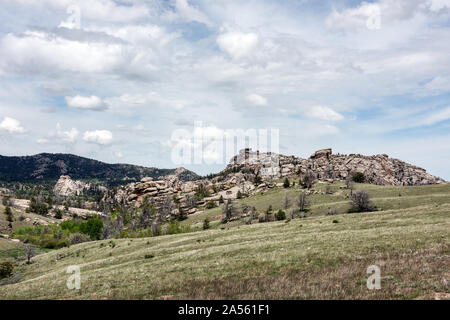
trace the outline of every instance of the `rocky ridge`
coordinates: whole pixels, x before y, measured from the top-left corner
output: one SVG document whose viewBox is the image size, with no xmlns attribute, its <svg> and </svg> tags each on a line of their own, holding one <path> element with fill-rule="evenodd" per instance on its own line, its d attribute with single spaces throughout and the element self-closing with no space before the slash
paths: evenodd
<svg viewBox="0 0 450 320">
<path fill-rule="evenodd" d="M 183 182 L 175 175 L 170 175 L 156 181 L 151 178 L 145 178 L 138 182 L 129 184 L 118 189 L 114 200 L 120 203 L 127 203 L 139 207 L 147 198 L 159 207 L 169 196 L 179 204 L 179 209 L 185 214 L 191 214 L 196 212 L 196 207 L 200 209 L 211 201 L 218 205 L 220 198 L 227 199 L 236 199 L 239 190 L 242 194 L 251 194 L 263 192 L 276 186 L 275 179 L 286 177 L 293 177 L 300 178 L 309 171 L 319 180 L 327 182 L 343 180 L 357 172 L 363 173 L 367 182 L 380 185 L 421 185 L 447 183 L 443 179 L 430 175 L 423 169 L 406 163 L 397 159 L 390 158 L 386 155 L 365 156 L 357 154 L 343 155 L 334 155 L 331 149 L 323 149 L 316 152 L 308 159 L 304 159 L 293 156 L 287 156 L 270 153 L 253 152 L 249 149 L 243 149 L 237 156 L 233 157 L 225 170 L 213 176 L 193 181 Z M 195 197 L 195 192 L 202 184 L 210 195 L 200 200 L 194 206 L 190 205 L 189 198 Z"/>
</svg>

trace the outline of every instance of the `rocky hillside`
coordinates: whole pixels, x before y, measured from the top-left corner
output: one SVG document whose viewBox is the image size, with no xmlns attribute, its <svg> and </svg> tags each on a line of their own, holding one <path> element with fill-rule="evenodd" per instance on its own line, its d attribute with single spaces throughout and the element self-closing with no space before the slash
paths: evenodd
<svg viewBox="0 0 450 320">
<path fill-rule="evenodd" d="M 260 175 L 264 178 L 276 177 L 276 178 L 302 174 L 310 170 L 320 180 L 345 180 L 348 176 L 357 172 L 364 174 L 366 182 L 378 185 L 391 185 L 396 186 L 405 185 L 409 186 L 445 183 L 443 179 L 434 176 L 428 173 L 424 169 L 390 157 L 384 154 L 380 155 L 368 156 L 357 154 L 344 155 L 340 154 L 333 154 L 331 149 L 324 149 L 317 151 L 308 159 L 304 159 L 293 156 L 278 155 L 267 153 L 252 152 L 251 149 L 245 149 L 232 159 L 226 170 L 227 171 L 249 171 Z"/>
<path fill-rule="evenodd" d="M 315 180 L 326 182 L 345 180 L 357 173 L 362 173 L 366 183 L 379 185 L 409 186 L 447 183 L 443 179 L 430 175 L 423 169 L 385 155 L 365 156 L 357 154 L 343 155 L 333 155 L 331 148 L 317 151 L 309 159 L 304 159 L 293 156 L 287 156 L 270 153 L 253 152 L 249 149 L 245 149 L 232 159 L 226 169 L 215 175 L 194 181 L 181 181 L 176 175 L 170 175 L 157 181 L 150 178 L 145 178 L 138 182 L 129 184 L 118 189 L 114 200 L 119 203 L 126 202 L 138 208 L 146 199 L 158 206 L 168 199 L 176 199 L 180 210 L 185 214 L 195 213 L 198 208 L 202 209 L 207 204 L 212 202 L 219 206 L 219 199 L 236 199 L 239 193 L 249 195 L 259 193 L 263 193 L 276 186 L 283 186 L 281 182 L 275 183 L 278 178 L 288 177 L 294 179 L 302 179 L 309 172 Z M 201 185 L 206 191 L 206 195 L 199 200 L 196 191 Z M 191 198 L 198 198 L 196 202 L 192 204 Z M 315 192 L 313 189 L 307 192 Z M 174 215 L 179 211 L 175 210 Z"/>
<path fill-rule="evenodd" d="M 9 182 L 34 183 L 46 183 L 53 184 L 57 182 L 61 175 L 65 175 L 69 176 L 73 179 L 87 181 L 96 180 L 104 184 L 111 186 L 119 185 L 141 180 L 144 177 L 151 177 L 156 178 L 168 175 L 177 175 L 181 181 L 195 180 L 199 177 L 196 174 L 183 168 L 173 169 L 166 169 L 150 168 L 126 164 L 109 164 L 94 160 L 69 154 L 49 154 L 45 153 L 32 156 L 14 157 L 0 156 L 0 181 Z"/>
</svg>

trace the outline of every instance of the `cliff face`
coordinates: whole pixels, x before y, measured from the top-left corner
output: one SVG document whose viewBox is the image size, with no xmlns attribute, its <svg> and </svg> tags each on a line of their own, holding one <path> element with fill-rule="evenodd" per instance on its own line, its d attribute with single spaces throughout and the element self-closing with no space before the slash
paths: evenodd
<svg viewBox="0 0 450 320">
<path fill-rule="evenodd" d="M 53 191 L 56 195 L 65 196 L 75 196 L 82 195 L 84 191 L 90 189 L 90 185 L 82 182 L 80 181 L 75 181 L 70 178 L 70 176 L 61 176 L 60 178 L 54 187 Z"/>
<path fill-rule="evenodd" d="M 293 156 L 276 155 L 276 154 L 253 152 L 249 149 L 241 150 L 239 155 L 235 156 L 227 167 L 228 170 L 235 170 L 240 167 L 243 170 L 252 170 L 260 173 L 264 178 L 273 177 L 284 177 L 311 171 L 316 174 L 317 178 L 321 180 L 345 180 L 347 176 L 356 172 L 363 173 L 367 182 L 379 185 L 421 185 L 447 183 L 444 180 L 429 174 L 426 170 L 394 158 L 390 158 L 386 155 L 365 156 L 360 154 L 340 155 L 341 154 L 334 155 L 331 149 L 325 149 L 317 151 L 309 159 L 304 159 Z"/>
</svg>

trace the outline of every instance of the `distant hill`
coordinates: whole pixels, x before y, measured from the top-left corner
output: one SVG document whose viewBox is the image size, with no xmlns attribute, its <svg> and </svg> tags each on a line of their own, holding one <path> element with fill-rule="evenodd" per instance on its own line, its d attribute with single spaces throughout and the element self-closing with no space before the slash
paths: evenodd
<svg viewBox="0 0 450 320">
<path fill-rule="evenodd" d="M 177 175 L 180 179 L 186 181 L 195 180 L 200 177 L 193 172 L 183 168 L 173 169 L 166 169 L 150 168 L 126 164 L 109 164 L 95 160 L 81 157 L 70 154 L 52 154 L 45 153 L 32 156 L 0 156 L 0 181 L 5 182 L 40 183 L 56 183 L 61 175 L 69 175 L 72 179 L 88 181 L 95 180 L 111 186 L 124 184 L 139 180 L 145 177 L 157 178 L 161 176 L 172 175 Z"/>
</svg>

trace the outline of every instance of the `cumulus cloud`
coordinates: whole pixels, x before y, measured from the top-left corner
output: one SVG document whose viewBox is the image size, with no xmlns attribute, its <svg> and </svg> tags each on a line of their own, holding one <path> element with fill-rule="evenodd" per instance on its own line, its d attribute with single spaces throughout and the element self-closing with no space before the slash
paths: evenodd
<svg viewBox="0 0 450 320">
<path fill-rule="evenodd" d="M 9 117 L 5 117 L 0 124 L 0 129 L 3 130 L 4 130 L 12 134 L 19 133 L 23 133 L 26 131 L 25 130 L 21 125 L 21 123 L 17 120 L 13 118 Z"/>
<path fill-rule="evenodd" d="M 248 56 L 251 52 L 258 44 L 258 35 L 254 33 L 245 33 L 238 31 L 229 31 L 219 35 L 217 39 L 217 43 L 222 51 L 223 51 L 230 55 L 233 59 L 237 59 Z"/>
<path fill-rule="evenodd" d="M 0 41 L 0 56 L 3 60 L 2 67 L 12 72 L 53 74 L 55 72 L 91 73 L 110 72 L 126 60 L 122 46 L 116 43 L 94 42 L 86 42 L 67 39 L 39 31 L 27 31 L 22 35 L 8 34 Z"/>
<path fill-rule="evenodd" d="M 112 143 L 113 141 L 113 135 L 110 131 L 106 130 L 97 130 L 93 131 L 86 131 L 83 136 L 83 140 L 86 142 L 101 145 L 108 145 Z"/>
<path fill-rule="evenodd" d="M 309 109 L 306 113 L 308 117 L 329 121 L 339 121 L 345 119 L 342 115 L 330 108 L 325 106 L 314 106 Z"/>
<path fill-rule="evenodd" d="M 193 103 L 189 100 L 174 98 L 166 97 L 156 92 L 148 92 L 150 93 L 134 94 L 124 94 L 118 97 L 113 97 L 105 99 L 105 103 L 109 106 L 112 111 L 120 113 L 128 113 L 140 108 L 150 107 L 169 108 L 173 110 L 180 111 L 186 106 L 187 106 Z"/>
<path fill-rule="evenodd" d="M 107 105 L 102 101 L 102 99 L 96 96 L 83 96 L 77 95 L 73 97 L 65 97 L 66 102 L 69 107 L 80 109 L 88 110 L 92 110 L 99 111 L 107 109 Z"/>
<path fill-rule="evenodd" d="M 257 94 L 251 94 L 246 97 L 247 101 L 251 103 L 252 105 L 259 106 L 266 106 L 267 104 L 267 99 L 264 97 Z"/>
<path fill-rule="evenodd" d="M 75 128 L 71 128 L 70 130 L 66 130 L 62 129 L 61 123 L 57 123 L 56 127 L 56 131 L 48 135 L 47 137 L 38 139 L 37 142 L 40 144 L 54 143 L 63 144 L 69 143 L 70 144 L 75 143 L 79 135 L 79 131 Z"/>
</svg>

